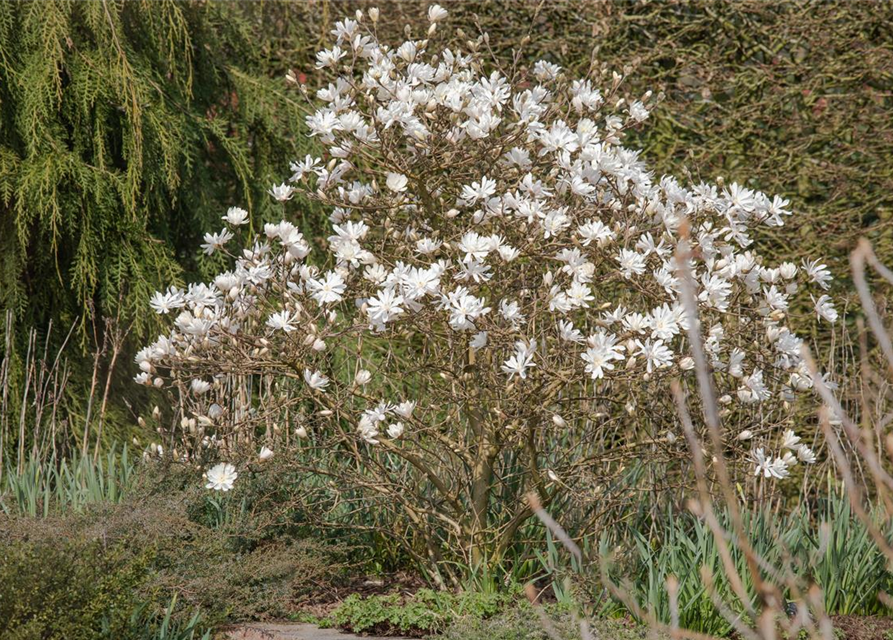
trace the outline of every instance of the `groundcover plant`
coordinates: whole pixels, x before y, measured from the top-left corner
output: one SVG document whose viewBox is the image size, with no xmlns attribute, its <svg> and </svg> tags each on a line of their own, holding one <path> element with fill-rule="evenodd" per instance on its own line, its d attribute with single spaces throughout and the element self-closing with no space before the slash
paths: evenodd
<svg viewBox="0 0 893 640">
<path fill-rule="evenodd" d="M 817 454 L 800 440 L 794 415 L 799 402 L 817 402 L 793 325 L 815 323 L 811 313 L 796 318 L 793 309 L 813 309 L 819 321 L 835 322 L 837 313 L 826 291 L 832 278 L 821 259 L 770 264 L 753 243 L 756 227 L 782 227 L 789 203 L 737 184 L 686 183 L 650 172 L 637 151 L 622 146 L 626 131 L 644 124 L 660 96 L 624 96 L 622 74 L 598 67 L 586 78 L 570 78 L 552 63 L 499 65 L 482 34 L 460 51 L 438 46 L 448 12 L 434 4 L 427 33 L 391 47 L 377 39 L 375 8 L 335 24 L 333 46 L 317 54 L 320 85 L 305 124 L 325 152 L 293 162 L 291 178 L 269 190 L 285 206 L 299 192 L 330 211 L 331 236 L 313 242 L 288 219 L 250 235 L 246 212 L 234 206 L 223 217 L 223 229 L 206 235 L 204 251 L 225 254 L 230 267 L 211 281 L 156 293 L 151 306 L 171 319 L 169 331 L 139 353 L 137 382 L 170 390 L 174 401 L 171 437 L 179 457 L 208 467 L 208 487 L 231 489 L 251 453 L 296 450 L 296 469 L 318 473 L 345 501 L 392 514 L 393 534 L 417 560 L 462 559 L 471 565 L 500 561 L 533 513 L 521 497 L 532 490 L 546 508 L 561 501 L 584 474 L 595 501 L 607 480 L 635 458 L 663 465 L 664 476 L 683 472 L 676 462 L 688 456 L 668 390 L 670 380 L 693 386 L 695 374 L 688 330 L 697 322 L 723 417 L 725 454 L 750 487 L 787 478 L 795 465 L 815 463 Z M 682 304 L 686 290 L 697 302 L 697 317 Z"/>
</svg>

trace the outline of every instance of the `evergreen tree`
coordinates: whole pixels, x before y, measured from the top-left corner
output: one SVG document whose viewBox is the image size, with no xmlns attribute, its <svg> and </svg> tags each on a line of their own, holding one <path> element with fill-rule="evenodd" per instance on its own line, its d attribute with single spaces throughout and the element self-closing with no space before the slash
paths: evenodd
<svg viewBox="0 0 893 640">
<path fill-rule="evenodd" d="M 184 270 L 200 271 L 203 265 L 194 250 L 197 233 L 218 222 L 228 206 L 238 204 L 250 211 L 255 225 L 276 206 L 262 191 L 281 179 L 296 152 L 295 138 L 302 128 L 300 106 L 286 93 L 281 74 L 273 78 L 245 13 L 235 4 L 208 2 L 85 0 L 38 0 L 0 3 L 0 308 L 14 308 L 20 326 L 44 326 L 51 318 L 66 326 L 95 309 L 99 315 L 117 315 L 133 321 L 137 335 L 150 329 L 147 299 L 160 283 L 181 280 Z"/>
</svg>

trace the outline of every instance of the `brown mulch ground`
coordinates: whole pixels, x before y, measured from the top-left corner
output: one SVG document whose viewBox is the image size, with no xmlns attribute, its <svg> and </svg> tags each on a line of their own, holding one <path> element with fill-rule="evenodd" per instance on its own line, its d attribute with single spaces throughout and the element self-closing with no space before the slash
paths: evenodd
<svg viewBox="0 0 893 640">
<path fill-rule="evenodd" d="M 832 616 L 835 631 L 843 635 L 839 636 L 844 640 L 893 640 L 893 618 L 873 616 L 869 617 L 863 616 Z"/>
</svg>

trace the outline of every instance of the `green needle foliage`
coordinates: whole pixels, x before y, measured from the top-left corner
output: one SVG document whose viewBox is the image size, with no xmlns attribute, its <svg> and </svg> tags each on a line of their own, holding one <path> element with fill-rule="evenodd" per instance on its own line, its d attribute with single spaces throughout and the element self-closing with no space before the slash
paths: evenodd
<svg viewBox="0 0 893 640">
<path fill-rule="evenodd" d="M 299 105 L 286 94 L 281 71 L 267 60 L 238 4 L 163 0 L 148 2 L 42 0 L 0 3 L 0 308 L 15 308 L 19 327 L 44 327 L 51 318 L 67 326 L 92 312 L 132 320 L 137 335 L 152 329 L 147 299 L 157 288 L 203 268 L 194 248 L 199 232 L 218 222 L 228 206 L 237 204 L 249 210 L 255 225 L 277 206 L 261 194 L 275 180 L 280 182 L 296 152 L 294 137 L 301 129 Z"/>
</svg>

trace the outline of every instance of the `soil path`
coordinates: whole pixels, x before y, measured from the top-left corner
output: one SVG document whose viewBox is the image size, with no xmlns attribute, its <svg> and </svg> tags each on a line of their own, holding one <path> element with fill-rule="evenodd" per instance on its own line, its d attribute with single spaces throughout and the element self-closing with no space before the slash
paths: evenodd
<svg viewBox="0 0 893 640">
<path fill-rule="evenodd" d="M 409 640 L 395 637 L 384 638 L 371 636 L 359 636 L 348 634 L 332 629 L 322 629 L 312 624 L 303 624 L 245 623 L 229 629 L 225 633 L 226 640 Z"/>
</svg>

